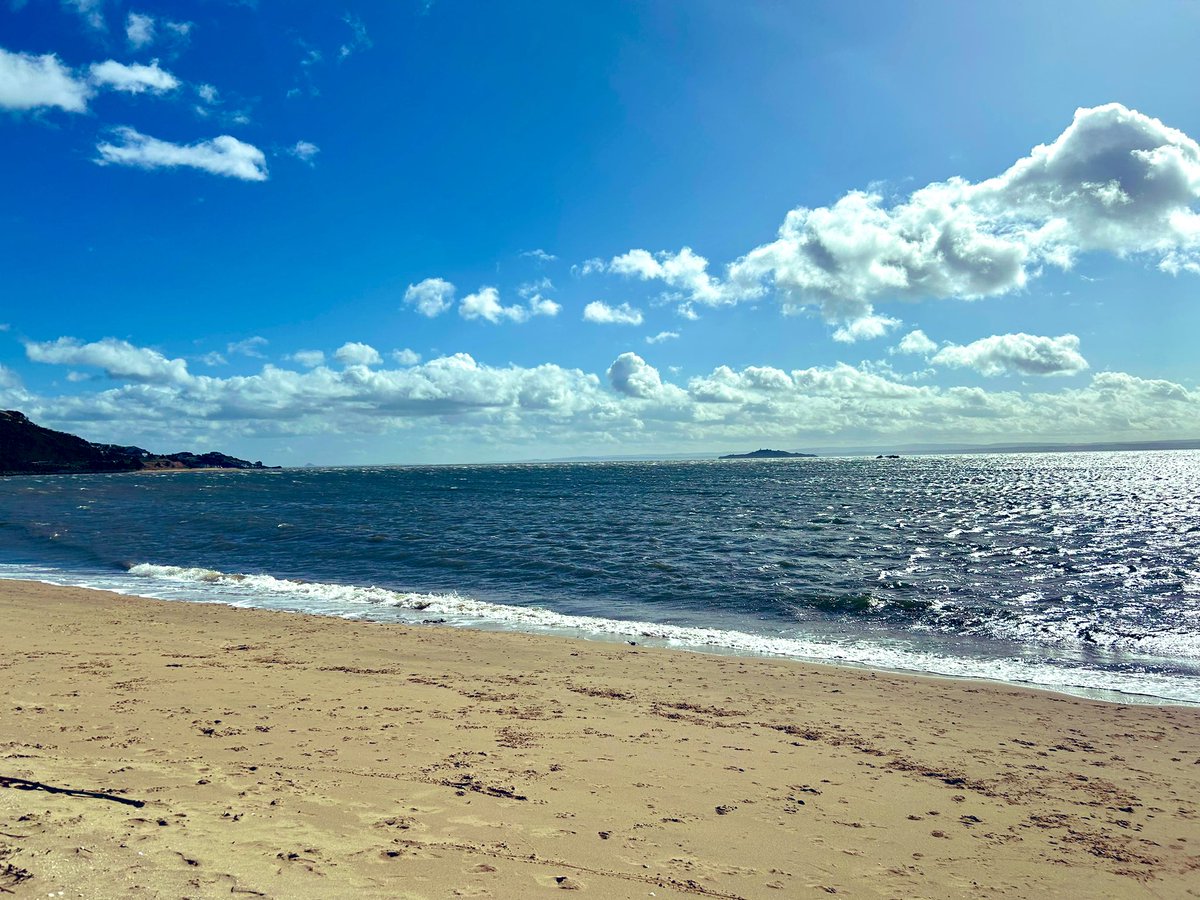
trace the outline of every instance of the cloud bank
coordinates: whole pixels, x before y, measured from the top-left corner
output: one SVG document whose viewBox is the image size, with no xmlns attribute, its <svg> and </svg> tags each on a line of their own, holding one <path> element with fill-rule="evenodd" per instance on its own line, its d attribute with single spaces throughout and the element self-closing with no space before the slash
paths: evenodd
<svg viewBox="0 0 1200 900">
<path fill-rule="evenodd" d="M 191 374 L 185 361 L 114 339 L 86 343 L 66 336 L 55 341 L 26 343 L 29 359 L 58 366 L 99 368 L 116 386 L 59 396 L 33 394 L 8 370 L 0 381 L 0 403 L 65 427 L 111 428 L 112 438 L 161 434 L 166 441 L 210 432 L 254 437 L 333 434 L 348 436 L 427 427 L 442 440 L 495 441 L 508 444 L 658 448 L 699 448 L 772 439 L 813 446 L 874 440 L 979 441 L 1193 438 L 1200 415 L 1200 388 L 1113 372 L 1096 373 L 1082 386 L 1032 393 L 907 383 L 887 371 L 842 364 L 786 370 L 770 366 L 720 367 L 675 384 L 638 353 L 621 353 L 601 376 L 553 364 L 493 367 L 460 353 L 419 363 L 415 354 L 405 355 L 401 368 L 385 368 L 374 347 L 350 341 L 334 354 L 342 368 L 328 368 L 317 350 L 292 355 L 305 368 L 298 371 L 266 363 L 257 374 L 218 377 Z M 1035 374 L 1068 374 L 1085 366 L 1072 335 L 1052 339 L 1004 334 L 955 349 L 967 366 Z"/>
<path fill-rule="evenodd" d="M 662 283 L 683 293 L 685 313 L 693 304 L 713 306 L 742 302 L 774 292 L 785 312 L 817 311 L 829 322 L 854 323 L 872 319 L 876 302 L 900 299 L 979 298 L 1019 291 L 1047 265 L 1067 269 L 1080 254 L 1146 255 L 1167 272 L 1200 271 L 1200 147 L 1191 137 L 1153 118 L 1115 103 L 1077 111 L 1072 123 L 1054 141 L 1037 147 L 998 176 L 976 183 L 957 177 L 930 184 L 895 202 L 871 191 L 851 191 L 829 207 L 799 207 L 788 212 L 775 240 L 753 248 L 729 265 L 722 280 L 708 274 L 708 260 L 686 247 L 676 253 L 635 249 L 614 258 L 604 268 L 609 272 Z"/>
</svg>

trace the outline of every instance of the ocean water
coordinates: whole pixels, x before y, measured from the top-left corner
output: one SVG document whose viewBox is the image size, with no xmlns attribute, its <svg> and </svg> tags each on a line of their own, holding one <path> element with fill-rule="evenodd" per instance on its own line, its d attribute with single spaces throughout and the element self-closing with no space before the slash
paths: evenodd
<svg viewBox="0 0 1200 900">
<path fill-rule="evenodd" d="M 0 576 L 88 586 L 165 599 L 205 601 L 379 620 L 535 631 L 742 654 L 764 654 L 898 670 L 993 679 L 1116 699 L 1200 703 L 1200 451 L 784 460 L 303 469 L 278 471 L 0 478 Z"/>
</svg>

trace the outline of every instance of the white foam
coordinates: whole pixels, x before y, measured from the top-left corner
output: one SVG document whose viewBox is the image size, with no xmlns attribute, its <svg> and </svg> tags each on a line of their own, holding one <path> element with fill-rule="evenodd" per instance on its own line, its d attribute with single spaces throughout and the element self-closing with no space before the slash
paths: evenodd
<svg viewBox="0 0 1200 900">
<path fill-rule="evenodd" d="M 740 631 L 564 614 L 543 608 L 491 603 L 451 593 L 440 594 L 397 591 L 384 588 L 279 579 L 271 575 L 229 574 L 206 569 L 140 564 L 130 567 L 130 574 L 157 581 L 231 588 L 245 597 L 241 605 L 284 607 L 312 613 L 378 619 L 383 609 L 445 618 L 447 625 L 501 628 L 610 638 L 633 639 L 662 646 L 750 655 L 766 655 L 901 671 L 1026 684 L 1097 696 L 1112 694 L 1200 704 L 1200 680 L 1148 672 L 1120 672 L 1077 665 L 1058 665 L 1021 658 L 985 659 L 939 654 L 897 642 L 833 641 L 749 633 Z"/>
<path fill-rule="evenodd" d="M 757 634 L 735 630 L 565 614 L 539 607 L 491 603 L 452 593 L 403 592 L 379 587 L 301 581 L 260 574 L 227 573 L 211 569 L 139 563 L 124 573 L 98 573 L 88 576 L 47 567 L 0 565 L 0 578 L 14 578 L 87 587 L 152 598 L 217 603 L 246 607 L 290 610 L 312 614 L 415 623 L 434 618 L 451 626 L 547 633 L 610 640 L 635 640 L 639 643 L 710 652 L 772 656 L 893 671 L 978 679 L 1041 687 L 1086 696 L 1128 701 L 1200 704 L 1200 678 L 1143 671 L 1116 671 L 1082 664 L 1054 662 L 1021 657 L 991 658 L 936 652 L 915 644 L 896 640 L 825 640 L 794 634 Z"/>
</svg>

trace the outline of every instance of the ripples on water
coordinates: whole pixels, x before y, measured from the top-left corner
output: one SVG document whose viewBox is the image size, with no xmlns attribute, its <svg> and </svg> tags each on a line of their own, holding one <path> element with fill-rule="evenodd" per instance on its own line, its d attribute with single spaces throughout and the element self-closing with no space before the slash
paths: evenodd
<svg viewBox="0 0 1200 900">
<path fill-rule="evenodd" d="M 761 635 L 880 647 L 882 664 L 896 648 L 981 660 L 1018 658 L 1113 672 L 1113 682 L 1142 672 L 1195 684 L 1200 651 L 1200 452 L 1005 455 L 747 462 L 647 463 L 293 470 L 283 472 L 14 478 L 0 481 L 0 558 L 14 575 L 35 564 L 59 572 L 123 574 L 133 563 L 149 563 L 437 594 L 453 593 L 488 603 L 588 616 L 739 630 Z"/>
</svg>

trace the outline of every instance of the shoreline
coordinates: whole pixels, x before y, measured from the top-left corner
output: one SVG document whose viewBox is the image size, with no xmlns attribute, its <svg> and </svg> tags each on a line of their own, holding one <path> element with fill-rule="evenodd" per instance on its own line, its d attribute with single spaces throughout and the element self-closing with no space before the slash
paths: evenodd
<svg viewBox="0 0 1200 900">
<path fill-rule="evenodd" d="M 0 583 L 2 694 L 0 776 L 145 802 L 141 808 L 90 796 L 0 788 L 0 887 L 30 896 L 210 895 L 240 890 L 270 896 L 530 896 L 576 887 L 604 896 L 822 897 L 833 891 L 858 896 L 1200 896 L 1200 709 L 1106 703 L 1008 685 L 515 633 L 377 623 L 212 604 L 156 600 L 6 579 Z"/>
<path fill-rule="evenodd" d="M 0 578 L 91 590 L 108 590 L 121 595 L 174 602 L 222 603 L 231 607 L 275 610 L 326 618 L 342 618 L 374 624 L 396 624 L 427 628 L 434 624 L 500 634 L 512 633 L 609 643 L 630 643 L 673 651 L 788 662 L 907 677 L 956 680 L 1039 691 L 1107 703 L 1200 708 L 1200 697 L 1171 696 L 1151 690 L 1090 684 L 1022 678 L 969 670 L 975 657 L 931 654 L 927 651 L 911 650 L 898 658 L 928 665 L 890 665 L 871 654 L 871 659 L 803 652 L 802 639 L 756 634 L 720 626 L 682 625 L 558 613 L 538 607 L 506 606 L 478 600 L 487 611 L 475 610 L 472 600 L 453 594 L 430 594 L 370 586 L 277 579 L 267 575 L 244 576 L 189 567 L 163 566 L 147 563 L 133 566 L 130 571 L 149 569 L 191 574 L 205 572 L 204 582 L 169 576 L 162 581 L 146 580 L 146 585 L 158 585 L 159 591 L 107 584 L 46 580 L 36 577 Z M 430 607 L 383 603 L 374 597 L 360 607 L 341 604 L 325 610 L 233 600 L 221 591 L 231 583 L 240 584 L 243 579 L 268 579 L 270 583 L 318 590 L 353 591 L 432 600 L 432 615 L 448 621 L 432 623 L 427 619 L 381 618 L 379 613 L 387 608 L 425 613 Z M 526 614 L 544 613 L 559 621 L 511 621 L 495 612 Z M 442 602 L 471 604 L 471 613 L 436 608 Z M 174 597 L 153 596 L 166 592 L 164 585 L 183 585 L 184 593 Z M 215 599 L 199 599 L 191 594 L 220 593 Z M 1048 665 L 1045 673 L 1058 672 L 1055 665 Z M 953 672 L 955 664 L 968 670 Z M 264 596 L 253 590 L 247 596 Z M 1064 668 L 1061 672 L 1083 671 Z"/>
</svg>

